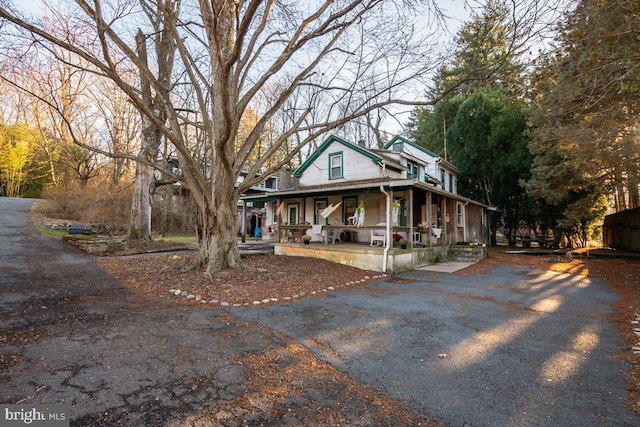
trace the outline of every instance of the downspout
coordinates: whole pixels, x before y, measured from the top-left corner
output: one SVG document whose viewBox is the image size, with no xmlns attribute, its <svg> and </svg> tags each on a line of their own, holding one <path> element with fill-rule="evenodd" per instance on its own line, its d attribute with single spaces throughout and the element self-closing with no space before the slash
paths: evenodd
<svg viewBox="0 0 640 427">
<path fill-rule="evenodd" d="M 391 229 L 390 222 L 391 224 L 391 196 L 385 191 L 383 186 L 381 184 L 380 190 L 386 197 L 386 238 L 385 247 L 383 253 L 383 263 L 382 267 L 383 273 L 387 273 L 387 263 L 388 253 L 390 249 L 392 240 Z"/>
<path fill-rule="evenodd" d="M 466 209 L 469 202 L 470 201 L 466 201 L 463 205 L 464 208 L 463 213 L 463 231 L 464 229 L 463 241 L 467 242 L 469 241 L 467 237 L 468 237 L 467 220 L 467 209 Z"/>
<path fill-rule="evenodd" d="M 377 163 L 377 164 L 382 167 L 382 177 L 385 177 L 386 175 L 386 163 L 383 161 L 381 161 Z"/>
</svg>

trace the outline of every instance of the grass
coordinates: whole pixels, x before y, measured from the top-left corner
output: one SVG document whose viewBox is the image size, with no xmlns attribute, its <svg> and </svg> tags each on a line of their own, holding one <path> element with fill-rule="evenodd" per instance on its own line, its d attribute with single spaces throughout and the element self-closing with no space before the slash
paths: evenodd
<svg viewBox="0 0 640 427">
<path fill-rule="evenodd" d="M 177 243 L 184 244 L 188 244 L 197 243 L 197 237 L 195 236 L 167 236 L 163 237 L 158 237 L 153 240 L 164 242 Z"/>
<path fill-rule="evenodd" d="M 37 213 L 46 214 L 54 210 L 56 207 L 55 203 L 52 202 L 47 200 L 39 200 L 33 205 L 32 210 L 33 211 Z"/>
<path fill-rule="evenodd" d="M 47 227 L 41 226 L 40 225 L 39 229 L 42 234 L 50 237 L 61 238 L 68 235 L 68 232 L 64 230 L 54 230 Z"/>
</svg>

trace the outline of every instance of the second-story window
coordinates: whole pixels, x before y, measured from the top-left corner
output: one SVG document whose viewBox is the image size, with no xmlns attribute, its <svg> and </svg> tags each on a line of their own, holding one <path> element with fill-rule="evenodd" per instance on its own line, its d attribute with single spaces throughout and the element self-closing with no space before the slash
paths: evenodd
<svg viewBox="0 0 640 427">
<path fill-rule="evenodd" d="M 449 173 L 448 176 L 448 190 L 449 192 L 453 192 L 453 177 L 451 173 Z"/>
<path fill-rule="evenodd" d="M 407 171 L 407 179 L 419 179 L 419 167 L 415 162 L 409 161 L 407 163 L 408 170 Z"/>
<path fill-rule="evenodd" d="M 277 177 L 269 177 L 258 185 L 259 188 L 264 188 L 277 189 Z"/>
<path fill-rule="evenodd" d="M 329 179 L 343 178 L 343 158 L 342 153 L 335 153 L 329 155 Z"/>
</svg>

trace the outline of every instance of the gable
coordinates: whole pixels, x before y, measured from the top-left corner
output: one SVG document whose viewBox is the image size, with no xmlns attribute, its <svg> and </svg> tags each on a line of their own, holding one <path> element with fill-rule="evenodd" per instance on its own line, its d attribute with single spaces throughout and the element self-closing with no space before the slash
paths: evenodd
<svg viewBox="0 0 640 427">
<path fill-rule="evenodd" d="M 440 156 L 421 146 L 407 139 L 400 136 L 396 136 L 384 146 L 384 149 L 391 150 L 395 148 L 399 145 L 407 145 L 433 158 L 440 158 Z M 402 149 L 398 151 L 403 151 Z"/>
<path fill-rule="evenodd" d="M 339 144 L 345 147 L 346 149 L 354 151 L 362 155 L 371 160 L 372 163 L 376 164 L 380 163 L 383 159 L 366 149 L 334 135 L 331 135 L 321 144 L 319 148 L 302 163 L 293 173 L 293 177 L 301 177 L 304 172 L 330 147 L 335 144 Z"/>
</svg>

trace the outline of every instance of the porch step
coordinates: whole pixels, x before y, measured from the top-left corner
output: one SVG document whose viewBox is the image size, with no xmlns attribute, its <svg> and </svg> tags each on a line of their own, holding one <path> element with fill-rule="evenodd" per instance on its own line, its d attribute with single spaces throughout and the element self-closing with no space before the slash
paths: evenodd
<svg viewBox="0 0 640 427">
<path fill-rule="evenodd" d="M 478 247 L 456 246 L 450 246 L 447 255 L 447 261 L 452 261 L 473 262 L 478 261 L 484 258 L 486 252 L 486 248 Z"/>
</svg>

